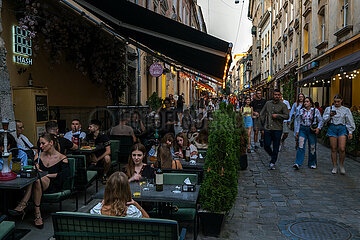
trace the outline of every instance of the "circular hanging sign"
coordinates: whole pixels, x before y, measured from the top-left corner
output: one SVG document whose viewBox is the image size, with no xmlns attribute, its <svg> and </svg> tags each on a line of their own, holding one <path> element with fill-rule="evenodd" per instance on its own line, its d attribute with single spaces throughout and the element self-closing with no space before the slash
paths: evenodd
<svg viewBox="0 0 360 240">
<path fill-rule="evenodd" d="M 153 63 L 150 67 L 149 70 L 150 74 L 154 77 L 158 77 L 162 75 L 163 73 L 163 68 L 161 64 L 157 63 Z"/>
</svg>

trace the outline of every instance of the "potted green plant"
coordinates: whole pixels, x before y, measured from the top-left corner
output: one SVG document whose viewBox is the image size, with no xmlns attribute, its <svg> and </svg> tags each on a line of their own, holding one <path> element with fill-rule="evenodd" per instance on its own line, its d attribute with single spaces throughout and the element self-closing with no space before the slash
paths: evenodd
<svg viewBox="0 0 360 240">
<path fill-rule="evenodd" d="M 202 229 L 204 235 L 217 236 L 220 234 L 222 224 L 225 216 L 232 207 L 237 194 L 237 167 L 238 163 L 237 156 L 237 152 L 235 142 L 234 133 L 237 127 L 234 120 L 234 113 L 221 105 L 219 110 L 214 113 L 214 119 L 210 122 L 209 131 L 210 129 L 209 140 L 209 144 L 204 168 L 205 170 L 205 174 L 203 182 L 200 189 L 200 198 L 201 210 L 199 213 Z"/>
<path fill-rule="evenodd" d="M 239 112 L 236 117 L 236 124 L 237 126 L 236 131 L 234 134 L 237 139 L 235 142 L 236 146 L 238 146 L 237 150 L 238 152 L 239 166 L 240 170 L 246 170 L 248 165 L 247 152 L 246 153 L 248 138 L 247 133 L 245 128 L 242 114 Z"/>
<path fill-rule="evenodd" d="M 151 110 L 157 111 L 160 107 L 161 109 L 162 103 L 162 99 L 159 97 L 157 92 L 153 92 L 153 94 L 151 95 L 147 101 L 147 104 L 153 109 Z"/>
</svg>

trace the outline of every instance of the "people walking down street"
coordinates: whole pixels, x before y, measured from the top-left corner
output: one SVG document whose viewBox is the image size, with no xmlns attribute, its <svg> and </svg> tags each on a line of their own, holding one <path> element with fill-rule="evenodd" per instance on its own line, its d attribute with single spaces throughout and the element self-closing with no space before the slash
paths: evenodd
<svg viewBox="0 0 360 240">
<path fill-rule="evenodd" d="M 243 116 L 245 128 L 247 129 L 248 138 L 247 151 L 249 154 L 251 151 L 251 134 L 253 126 L 253 120 L 252 118 L 254 114 L 253 113 L 253 107 L 250 106 L 251 100 L 252 99 L 248 98 L 245 101 L 245 106 L 241 107 L 241 112 Z"/>
<path fill-rule="evenodd" d="M 270 169 L 273 170 L 275 169 L 275 164 L 277 160 L 278 156 L 280 142 L 282 134 L 283 126 L 283 121 L 289 118 L 289 113 L 287 108 L 285 104 L 280 101 L 281 95 L 280 90 L 276 89 L 273 93 L 273 99 L 267 102 L 263 108 L 260 113 L 260 119 L 263 124 L 264 122 L 264 147 L 265 151 L 269 154 L 271 158 L 270 163 Z M 270 147 L 272 143 L 272 148 Z"/>
<path fill-rule="evenodd" d="M 302 107 L 305 96 L 303 93 L 299 93 L 296 101 L 292 106 L 291 110 L 290 111 L 290 115 L 288 121 L 290 125 L 292 118 L 292 117 L 298 115 L 299 111 L 301 108 Z M 296 139 L 296 133 L 294 130 L 294 135 L 296 143 L 296 150 L 298 147 L 298 141 Z M 296 124 L 297 124 L 295 120 L 294 123 L 294 129 L 298 128 L 297 127 Z"/>
<path fill-rule="evenodd" d="M 320 107 L 319 102 L 315 102 L 314 104 L 315 108 L 317 108 L 320 112 L 321 115 L 323 115 L 323 113 L 324 109 Z"/>
<path fill-rule="evenodd" d="M 283 125 L 283 133 L 280 144 L 279 151 L 281 151 L 281 150 L 285 145 L 285 141 L 287 138 L 289 134 L 290 130 L 290 122 L 286 120 L 284 120 Z M 286 100 L 284 99 L 282 95 L 281 96 L 281 100 L 287 107 L 290 114 L 290 108 L 291 110 L 290 103 Z"/>
<path fill-rule="evenodd" d="M 355 130 L 355 125 L 353 117 L 351 112 L 349 108 L 342 106 L 343 99 L 341 95 L 335 95 L 333 99 L 334 103 L 332 106 L 326 108 L 323 117 L 324 122 L 329 124 L 327 135 L 330 139 L 331 153 L 331 157 L 333 165 L 332 173 L 336 174 L 338 169 L 337 160 L 337 152 L 339 152 L 339 164 L 341 174 L 345 174 L 345 170 L 344 165 L 345 155 L 346 141 L 347 137 L 351 140 L 353 137 L 353 133 Z"/>
<path fill-rule="evenodd" d="M 317 134 L 319 134 L 323 124 L 323 120 L 320 111 L 316 108 L 314 106 L 313 100 L 309 97 L 305 97 L 303 107 L 299 110 L 299 114 L 295 118 L 296 123 L 297 121 L 296 137 L 299 142 L 299 146 L 297 150 L 296 158 L 295 163 L 293 166 L 297 171 L 303 163 L 305 155 L 306 143 L 308 140 L 308 146 L 309 150 L 308 157 L 308 166 L 312 169 L 316 169 L 317 167 L 316 148 L 317 150 Z"/>
<path fill-rule="evenodd" d="M 261 89 L 257 89 L 256 92 L 256 94 L 252 102 L 251 103 L 251 107 L 253 107 L 253 113 L 254 136 L 254 140 L 255 148 L 259 147 L 258 146 L 258 138 L 259 130 L 261 134 L 260 141 L 260 146 L 263 147 L 264 139 L 264 130 L 260 120 L 260 113 L 266 102 L 266 100 L 262 97 L 262 93 Z M 239 103 L 241 106 L 242 102 L 242 98 L 239 99 Z"/>
</svg>

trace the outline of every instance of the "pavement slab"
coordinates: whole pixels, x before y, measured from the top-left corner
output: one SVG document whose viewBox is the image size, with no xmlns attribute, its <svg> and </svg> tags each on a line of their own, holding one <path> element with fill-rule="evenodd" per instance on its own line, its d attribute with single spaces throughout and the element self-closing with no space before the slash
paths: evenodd
<svg viewBox="0 0 360 240">
<path fill-rule="evenodd" d="M 359 205 L 360 193 L 360 163 L 347 157 L 345 163 L 346 175 L 331 174 L 332 165 L 330 157 L 330 149 L 318 143 L 317 152 L 318 169 L 308 169 L 306 154 L 303 166 L 297 171 L 292 168 L 296 155 L 294 138 L 289 137 L 286 141 L 286 148 L 280 152 L 276 166 L 276 170 L 269 170 L 269 162 L 270 158 L 262 148 L 248 154 L 248 169 L 240 172 L 237 201 L 234 206 L 237 211 L 232 211 L 233 215 L 227 218 L 219 239 L 242 239 L 246 240 L 259 239 L 301 239 L 288 231 L 290 225 L 298 222 L 322 219 L 322 221 L 330 220 L 347 228 L 352 234 L 352 239 L 358 239 L 360 230 L 360 209 Z M 255 194 L 257 201 L 249 198 Z M 200 239 L 209 239 L 205 236 L 200 235 Z M 254 213 L 254 207 L 260 211 Z"/>
</svg>

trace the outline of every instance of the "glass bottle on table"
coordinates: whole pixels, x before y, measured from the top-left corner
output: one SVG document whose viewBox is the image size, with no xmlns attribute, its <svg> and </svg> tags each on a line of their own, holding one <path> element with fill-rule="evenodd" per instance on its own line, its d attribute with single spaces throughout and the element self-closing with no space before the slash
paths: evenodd
<svg viewBox="0 0 360 240">
<path fill-rule="evenodd" d="M 185 155 L 185 159 L 186 161 L 190 161 L 190 155 L 191 155 L 190 151 L 190 147 L 188 146 L 187 145 Z"/>
<path fill-rule="evenodd" d="M 158 169 L 156 170 L 155 179 L 156 191 L 163 191 L 163 171 L 161 169 L 161 162 L 159 158 L 158 159 Z"/>
</svg>

